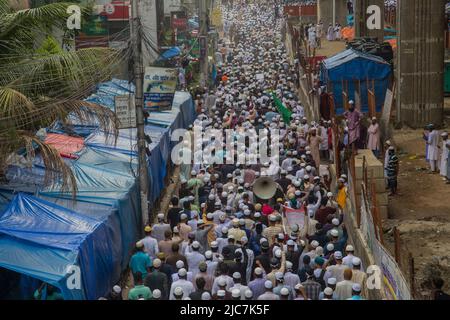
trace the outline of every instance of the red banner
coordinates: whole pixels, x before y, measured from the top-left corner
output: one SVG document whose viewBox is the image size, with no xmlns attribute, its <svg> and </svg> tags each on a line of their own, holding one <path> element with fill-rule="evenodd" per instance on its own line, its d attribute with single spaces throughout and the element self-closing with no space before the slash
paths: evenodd
<svg viewBox="0 0 450 320">
<path fill-rule="evenodd" d="M 292 6 L 286 5 L 288 6 L 284 6 L 284 14 L 288 14 L 287 15 L 292 17 L 309 16 L 316 16 L 317 14 L 317 5 L 294 6 Z"/>
<path fill-rule="evenodd" d="M 102 15 L 106 15 L 108 19 L 108 21 L 124 21 L 129 20 L 130 16 L 130 2 L 128 1 L 112 1 L 111 4 L 106 5 L 106 6 L 102 14 Z"/>
<path fill-rule="evenodd" d="M 187 28 L 187 19 L 185 18 L 172 18 L 172 27 L 173 29 L 186 30 Z"/>
</svg>

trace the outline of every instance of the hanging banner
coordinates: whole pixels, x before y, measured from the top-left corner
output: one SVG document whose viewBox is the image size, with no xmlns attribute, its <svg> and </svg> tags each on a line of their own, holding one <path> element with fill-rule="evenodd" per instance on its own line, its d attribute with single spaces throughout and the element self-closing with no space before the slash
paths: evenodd
<svg viewBox="0 0 450 320">
<path fill-rule="evenodd" d="M 119 129 L 128 128 L 136 128 L 136 118 L 135 101 L 135 97 L 133 93 L 129 95 L 125 95 L 115 96 L 115 112 L 119 122 Z"/>
<path fill-rule="evenodd" d="M 152 67 L 146 67 L 144 79 L 144 110 L 149 111 L 162 111 L 171 109 L 177 83 L 177 70 L 173 69 Z"/>
</svg>

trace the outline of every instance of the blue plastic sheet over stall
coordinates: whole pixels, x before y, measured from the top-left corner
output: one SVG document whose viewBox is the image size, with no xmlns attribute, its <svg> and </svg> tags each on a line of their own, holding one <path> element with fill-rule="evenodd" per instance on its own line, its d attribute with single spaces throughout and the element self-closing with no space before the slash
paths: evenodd
<svg viewBox="0 0 450 320">
<path fill-rule="evenodd" d="M 78 201 L 111 206 L 118 211 L 118 218 L 120 222 L 120 231 L 122 242 L 122 255 L 120 260 L 122 269 L 126 267 L 130 255 L 134 244 L 139 235 L 142 228 L 142 224 L 140 216 L 140 205 L 138 187 L 135 178 L 126 172 L 91 164 L 87 164 L 77 161 L 71 168 L 75 176 L 77 184 L 77 189 L 76 200 Z M 47 188 L 40 192 L 40 195 L 49 197 L 65 199 L 72 199 L 72 194 L 68 192 L 62 192 L 59 185 L 55 184 L 52 188 Z M 123 168 L 123 165 L 116 168 Z"/>
<path fill-rule="evenodd" d="M 60 289 L 65 299 L 95 299 L 106 294 L 119 279 L 120 272 L 126 268 L 132 249 L 142 230 L 142 224 L 137 177 L 137 150 L 136 129 L 121 129 L 116 139 L 100 131 L 97 124 L 86 125 L 72 115 L 70 128 L 57 124 L 48 129 L 52 132 L 74 134 L 85 137 L 85 148 L 79 152 L 77 160 L 64 159 L 75 175 L 78 190 L 75 200 L 70 192 L 62 192 L 60 183 L 56 181 L 52 186 L 46 186 L 44 177 L 45 167 L 39 156 L 33 161 L 33 166 L 11 165 L 7 170 L 8 184 L 0 186 L 0 266 L 20 273 L 23 297 L 29 297 L 36 284 L 36 279 L 49 283 Z M 150 114 L 144 130 L 152 141 L 149 147 L 151 154 L 148 158 L 149 178 L 149 201 L 154 202 L 162 192 L 172 145 L 170 137 L 174 130 L 188 127 L 195 120 L 195 109 L 190 93 L 176 92 L 172 110 Z M 134 93 L 134 86 L 123 80 L 114 80 L 98 85 L 97 92 L 86 100 L 114 109 L 114 96 Z M 75 264 L 80 267 L 83 280 L 82 290 L 67 290 L 67 268 Z"/>
<path fill-rule="evenodd" d="M 51 284 L 58 288 L 65 299 L 95 299 L 107 293 L 113 284 L 112 278 L 114 271 L 114 262 L 111 254 L 115 245 L 112 241 L 107 227 L 102 220 L 91 218 L 50 202 L 28 195 L 19 193 L 13 200 L 0 217 L 0 266 L 32 278 L 38 279 Z M 70 276 L 76 272 L 73 266 L 78 266 L 81 273 L 80 277 L 81 288 L 70 287 L 70 283 L 76 285 L 77 280 L 71 281 Z"/>
<path fill-rule="evenodd" d="M 349 49 L 327 59 L 322 62 L 320 80 L 327 86 L 328 90 L 332 90 L 334 97 L 336 114 L 342 114 L 344 111 L 343 99 L 342 94 L 344 81 L 348 86 L 348 92 L 350 101 L 355 99 L 355 90 L 359 80 L 361 91 L 361 109 L 364 113 L 368 111 L 368 98 L 367 94 L 368 84 L 370 89 L 372 85 L 372 80 L 374 80 L 375 88 L 376 112 L 380 112 L 384 103 L 386 91 L 388 89 L 392 70 L 390 64 L 381 58 L 376 56 L 367 54 L 351 49 Z"/>
</svg>

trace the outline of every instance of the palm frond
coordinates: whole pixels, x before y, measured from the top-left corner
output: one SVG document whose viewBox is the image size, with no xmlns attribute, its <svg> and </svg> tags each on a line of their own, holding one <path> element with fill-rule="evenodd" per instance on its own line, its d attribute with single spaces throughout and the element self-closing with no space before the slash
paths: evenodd
<svg viewBox="0 0 450 320">
<path fill-rule="evenodd" d="M 76 179 L 70 167 L 61 157 L 58 151 L 53 146 L 49 145 L 42 141 L 37 137 L 26 131 L 19 131 L 17 139 L 10 141 L 7 136 L 0 135 L 0 162 L 0 172 L 5 169 L 5 159 L 19 148 L 24 148 L 26 151 L 26 156 L 30 163 L 30 165 L 38 152 L 43 162 L 45 167 L 44 182 L 44 186 L 52 188 L 56 186 L 63 192 L 71 192 L 74 198 L 76 196 L 77 188 Z"/>
<path fill-rule="evenodd" d="M 55 182 L 59 182 L 58 184 L 60 187 L 61 191 L 71 191 L 75 198 L 77 190 L 76 178 L 69 166 L 64 161 L 57 150 L 53 147 L 43 142 L 35 136 L 28 135 L 24 133 L 20 136 L 29 157 L 34 158 L 35 156 L 35 146 L 37 146 L 45 166 L 44 185 L 49 187 L 53 186 Z"/>
<path fill-rule="evenodd" d="M 14 89 L 7 87 L 0 87 L 0 118 L 7 117 L 20 117 L 31 111 L 35 109 L 34 103 L 26 96 L 20 92 Z"/>
</svg>

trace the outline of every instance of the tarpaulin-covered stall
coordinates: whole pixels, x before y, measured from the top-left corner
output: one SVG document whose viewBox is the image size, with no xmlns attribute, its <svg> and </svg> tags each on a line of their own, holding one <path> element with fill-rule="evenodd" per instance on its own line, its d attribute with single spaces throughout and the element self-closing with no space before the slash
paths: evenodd
<svg viewBox="0 0 450 320">
<path fill-rule="evenodd" d="M 367 89 L 371 88 L 373 81 L 375 86 L 375 91 L 376 111 L 380 112 L 384 103 L 386 91 L 389 85 L 392 70 L 390 65 L 386 61 L 379 57 L 360 52 L 352 49 L 349 49 L 327 59 L 322 62 L 321 69 L 320 80 L 327 86 L 327 90 L 332 92 L 334 96 L 336 114 L 341 114 L 344 112 L 343 97 L 343 84 L 346 85 L 349 98 L 355 100 L 355 90 L 359 83 L 361 91 L 361 111 L 366 112 L 369 110 Z"/>
<path fill-rule="evenodd" d="M 28 280 L 36 279 L 50 284 L 58 288 L 65 299 L 95 299 L 107 293 L 113 284 L 114 268 L 114 258 L 111 253 L 116 245 L 112 241 L 109 229 L 102 220 L 91 218 L 50 202 L 29 195 L 18 193 L 0 217 L 0 266 L 23 275 Z M 72 274 L 80 279 L 71 278 Z M 28 296 L 31 292 L 22 292 Z M 81 272 L 77 274 L 77 266 Z M 80 286 L 76 286 L 79 279 Z"/>
<path fill-rule="evenodd" d="M 121 267 L 125 268 L 132 250 L 135 242 L 138 238 L 142 229 L 142 224 L 140 216 L 140 205 L 138 188 L 135 177 L 125 172 L 117 171 L 96 165 L 82 163 L 82 162 L 75 162 L 71 168 L 75 176 L 77 184 L 77 188 L 76 201 L 87 202 L 111 206 L 117 210 L 120 223 L 120 231 L 122 239 L 122 248 Z M 72 199 L 73 195 L 69 192 L 62 192 L 59 185 L 55 184 L 50 188 L 46 188 L 38 194 L 43 196 L 66 199 Z M 117 167 L 122 169 L 122 166 Z"/>
</svg>

